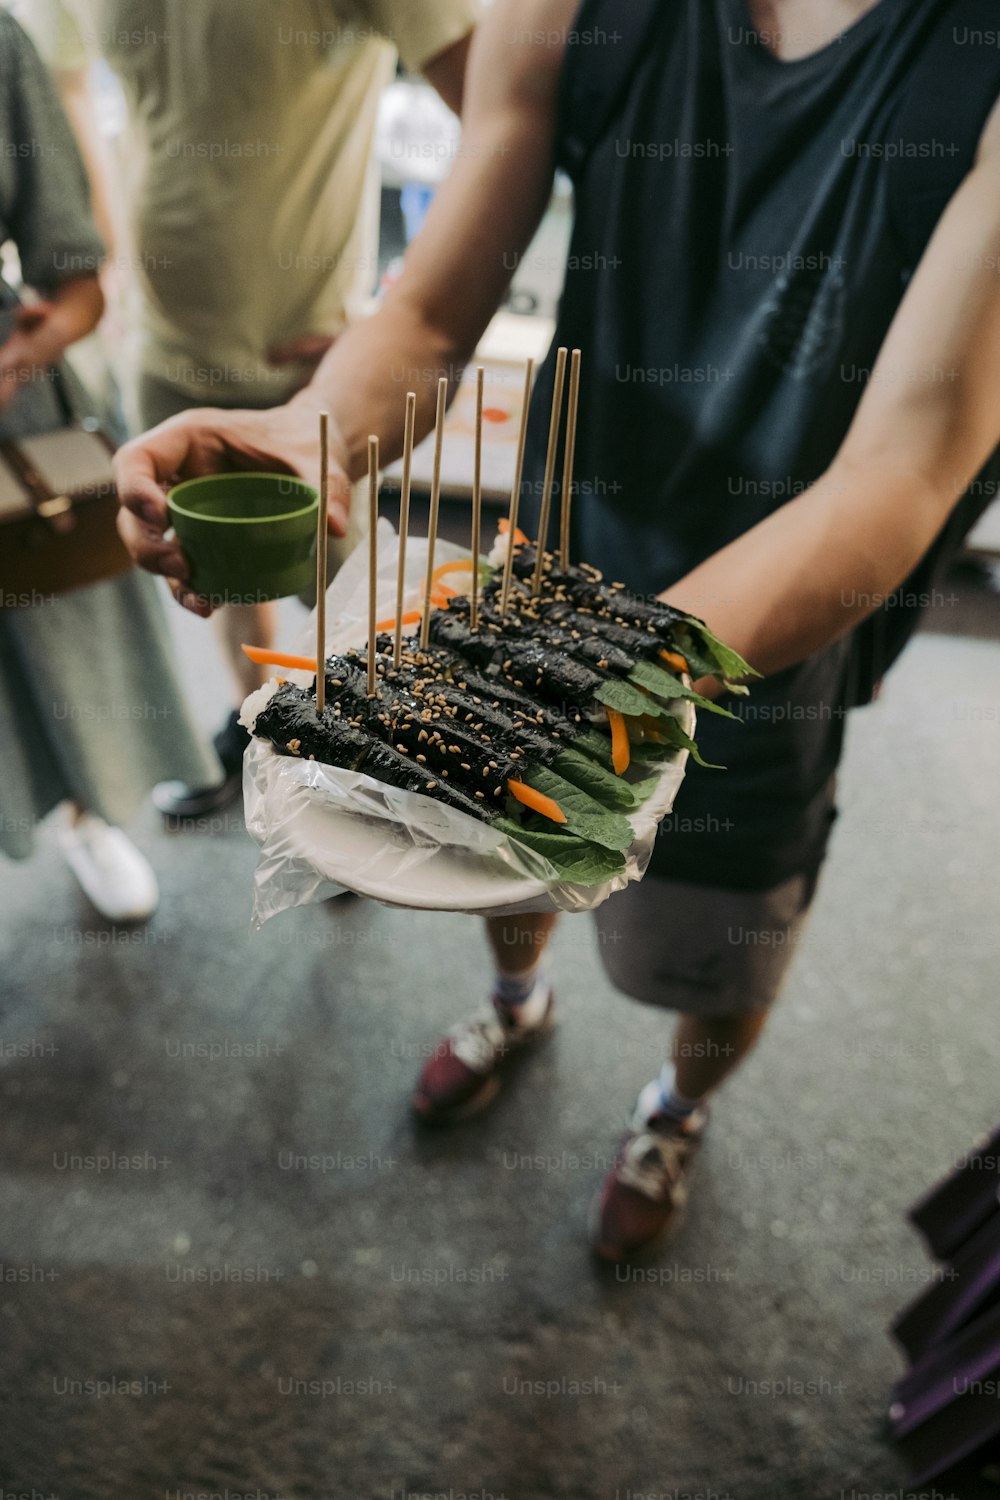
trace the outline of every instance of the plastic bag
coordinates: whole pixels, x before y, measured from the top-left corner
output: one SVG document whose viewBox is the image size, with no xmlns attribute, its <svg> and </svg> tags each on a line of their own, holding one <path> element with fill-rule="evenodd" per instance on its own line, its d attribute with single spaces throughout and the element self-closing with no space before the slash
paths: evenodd
<svg viewBox="0 0 1000 1500">
<path fill-rule="evenodd" d="M 646 871 L 659 821 L 669 812 L 684 775 L 687 751 L 680 751 L 664 763 L 652 794 L 628 817 L 636 833 L 621 871 L 599 886 L 564 882 L 544 857 L 464 813 L 429 798 L 380 783 L 365 774 L 276 753 L 268 742 L 254 738 L 243 761 L 246 826 L 261 850 L 255 878 L 254 921 L 257 927 L 287 907 L 321 900 L 348 888 L 390 905 L 493 915 L 530 911 L 590 911 Z M 368 541 L 352 553 L 328 589 L 326 654 L 366 643 L 368 599 Z M 399 538 L 386 520 L 378 526 L 377 614 L 380 620 L 394 617 Z M 421 607 L 427 555 L 426 538 L 407 540 L 405 612 Z M 250 728 L 269 690 L 263 689 L 246 699 L 242 719 Z M 470 558 L 467 551 L 439 541 L 436 562 Z M 688 735 L 694 731 L 694 707 L 679 699 L 676 711 Z M 297 649 L 311 658 L 315 652 L 315 616 Z M 312 674 L 282 670 L 282 678 L 307 686 Z"/>
</svg>

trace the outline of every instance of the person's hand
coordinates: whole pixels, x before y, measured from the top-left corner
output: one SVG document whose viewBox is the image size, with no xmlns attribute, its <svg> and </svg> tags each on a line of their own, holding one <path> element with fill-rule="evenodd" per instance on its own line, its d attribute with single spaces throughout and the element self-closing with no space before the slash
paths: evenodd
<svg viewBox="0 0 1000 1500">
<path fill-rule="evenodd" d="M 186 609 L 205 618 L 213 607 L 187 587 L 188 566 L 176 540 L 165 536 L 170 523 L 164 491 L 179 480 L 225 471 L 251 470 L 290 473 L 315 484 L 319 467 L 318 406 L 299 397 L 285 406 L 264 410 L 236 410 L 196 409 L 177 415 L 123 446 L 114 457 L 115 475 L 119 498 L 118 531 L 132 558 L 146 570 L 166 577 L 176 598 Z M 345 471 L 346 449 L 335 425 L 331 420 L 328 526 L 331 533 L 342 537 L 346 532 L 352 487 Z"/>
<path fill-rule="evenodd" d="M 53 302 L 39 301 L 29 305 L 19 306 L 14 310 L 13 330 L 0 347 L 0 412 L 6 408 L 23 385 L 45 376 L 50 368 L 58 363 L 71 339 L 64 327 L 59 308 Z"/>
<path fill-rule="evenodd" d="M 275 366 L 299 365 L 301 369 L 301 377 L 300 388 L 305 386 L 328 351 L 336 341 L 334 336 L 319 334 L 305 334 L 277 343 L 267 350 L 268 362 Z"/>
</svg>

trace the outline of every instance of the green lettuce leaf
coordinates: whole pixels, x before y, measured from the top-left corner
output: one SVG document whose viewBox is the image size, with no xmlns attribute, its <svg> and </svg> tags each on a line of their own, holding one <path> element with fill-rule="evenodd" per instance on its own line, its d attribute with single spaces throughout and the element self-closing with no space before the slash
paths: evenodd
<svg viewBox="0 0 1000 1500">
<path fill-rule="evenodd" d="M 695 678 L 708 675 L 716 675 L 719 669 L 719 663 L 701 650 L 700 642 L 694 631 L 685 625 L 677 632 L 675 649 L 685 657 L 691 669 L 691 675 Z"/>
<path fill-rule="evenodd" d="M 762 675 L 748 664 L 737 652 L 723 643 L 702 621 L 692 616 L 685 616 L 685 621 L 706 649 L 706 655 L 715 662 L 713 673 L 727 681 L 739 679 L 743 677 L 758 677 Z"/>
<path fill-rule="evenodd" d="M 563 881 L 583 885 L 600 885 L 621 871 L 626 863 L 622 854 L 593 844 L 582 838 L 558 832 L 552 833 L 526 829 L 510 819 L 500 818 L 492 825 L 516 843 L 520 843 L 549 861 Z"/>
<path fill-rule="evenodd" d="M 609 770 L 613 767 L 610 733 L 602 733 L 598 728 L 591 728 L 574 737 L 571 747 L 576 751 L 582 753 Z"/>
<path fill-rule="evenodd" d="M 728 718 L 736 718 L 729 710 L 686 687 L 680 679 L 649 662 L 638 662 L 629 677 L 631 682 L 664 699 L 682 698 L 695 703 L 698 707 Z"/>
<path fill-rule="evenodd" d="M 634 786 L 585 755 L 574 749 L 568 749 L 561 752 L 550 767 L 568 781 L 587 792 L 605 808 L 631 811 L 637 804 Z"/>
<path fill-rule="evenodd" d="M 705 761 L 701 755 L 696 743 L 685 731 L 679 721 L 675 718 L 664 716 L 659 722 L 658 728 L 670 738 L 672 748 L 686 748 L 696 763 L 707 769 L 725 769 L 725 767 Z"/>
<path fill-rule="evenodd" d="M 661 705 L 652 702 L 634 686 L 619 679 L 609 679 L 601 684 L 595 691 L 596 699 L 604 705 L 624 714 L 635 717 L 646 713 L 657 714 L 662 712 Z"/>
<path fill-rule="evenodd" d="M 659 782 L 659 775 L 648 777 L 643 780 L 632 783 L 639 807 L 652 795 Z"/>
<path fill-rule="evenodd" d="M 565 829 L 607 849 L 622 851 L 629 848 L 634 839 L 634 832 L 626 817 L 619 813 L 606 811 L 599 801 L 549 768 L 539 766 L 524 774 L 523 779 L 531 787 L 556 801 L 566 816 Z"/>
<path fill-rule="evenodd" d="M 631 748 L 631 761 L 633 765 L 654 765 L 673 757 L 678 745 L 674 743 L 661 743 L 648 739 L 633 744 Z M 659 721 L 666 725 L 669 721 L 669 716 L 665 716 Z"/>
</svg>

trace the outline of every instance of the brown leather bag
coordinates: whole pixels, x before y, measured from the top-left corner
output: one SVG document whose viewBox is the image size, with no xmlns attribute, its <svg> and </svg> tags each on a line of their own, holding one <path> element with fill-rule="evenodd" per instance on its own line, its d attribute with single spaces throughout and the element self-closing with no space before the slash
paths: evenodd
<svg viewBox="0 0 1000 1500">
<path fill-rule="evenodd" d="M 0 608 L 27 607 L 50 595 L 117 576 L 132 565 L 116 530 L 117 498 L 111 464 L 113 446 L 92 418 L 55 431 L 14 441 L 0 442 Z"/>
</svg>

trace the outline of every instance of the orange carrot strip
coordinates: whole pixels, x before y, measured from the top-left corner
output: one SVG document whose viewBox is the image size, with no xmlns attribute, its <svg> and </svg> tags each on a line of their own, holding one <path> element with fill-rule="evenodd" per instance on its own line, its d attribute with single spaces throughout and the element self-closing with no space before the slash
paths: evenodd
<svg viewBox="0 0 1000 1500">
<path fill-rule="evenodd" d="M 529 539 L 525 533 L 519 528 L 515 528 L 515 543 L 519 546 L 529 543 Z M 509 518 L 505 517 L 498 520 L 498 529 L 501 535 L 506 535 L 509 531 Z"/>
<path fill-rule="evenodd" d="M 686 659 L 681 654 L 664 649 L 660 649 L 659 656 L 675 671 L 679 673 L 689 673 L 689 665 Z"/>
<path fill-rule="evenodd" d="M 447 600 L 456 596 L 457 591 L 442 583 L 436 584 L 432 581 L 431 601 L 435 608 L 446 608 Z M 421 594 L 426 590 L 426 577 L 421 584 Z"/>
<path fill-rule="evenodd" d="M 435 584 L 443 577 L 453 573 L 466 571 L 472 573 L 472 560 L 456 559 L 442 564 L 435 568 L 432 575 L 432 580 Z"/>
<path fill-rule="evenodd" d="M 627 728 L 623 714 L 611 708 L 606 709 L 610 725 L 612 744 L 612 762 L 615 773 L 622 776 L 628 768 L 630 761 L 630 749 Z"/>
<path fill-rule="evenodd" d="M 558 803 L 524 783 L 514 779 L 508 779 L 507 788 L 515 798 L 528 808 L 557 823 L 565 823 L 567 819 Z"/>
<path fill-rule="evenodd" d="M 241 648 L 246 656 L 253 662 L 260 665 L 271 665 L 289 669 L 309 671 L 316 673 L 316 659 L 257 648 L 244 643 Z"/>
<path fill-rule="evenodd" d="M 376 623 L 376 632 L 378 633 L 394 631 L 396 623 L 395 617 Z M 405 626 L 413 623 L 417 623 L 421 618 L 421 611 L 410 611 L 403 614 L 401 618 L 401 624 Z"/>
</svg>

